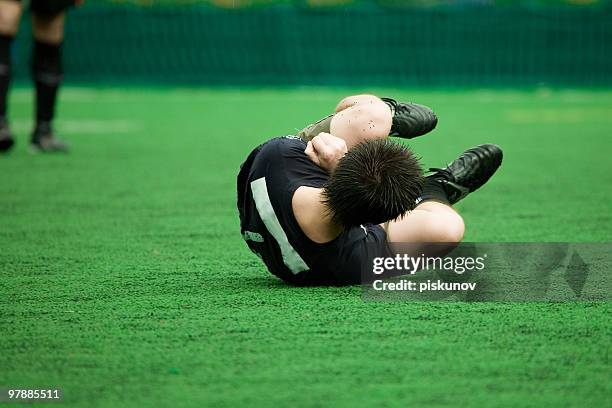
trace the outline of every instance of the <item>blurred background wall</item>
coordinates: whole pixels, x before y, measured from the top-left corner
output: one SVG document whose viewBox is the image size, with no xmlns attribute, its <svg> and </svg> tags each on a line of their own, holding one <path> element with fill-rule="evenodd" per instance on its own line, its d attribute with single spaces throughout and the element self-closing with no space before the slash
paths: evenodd
<svg viewBox="0 0 612 408">
<path fill-rule="evenodd" d="M 218 85 L 350 85 L 460 86 L 530 86 L 544 84 L 555 86 L 612 86 L 612 2 L 599 0 L 549 1 L 458 1 L 329 0 L 289 1 L 241 0 L 191 1 L 149 0 L 90 1 L 69 16 L 65 52 L 66 79 L 70 82 L 99 83 L 152 83 Z M 29 27 L 23 24 L 15 50 L 15 76 L 19 79 L 28 79 Z"/>
</svg>

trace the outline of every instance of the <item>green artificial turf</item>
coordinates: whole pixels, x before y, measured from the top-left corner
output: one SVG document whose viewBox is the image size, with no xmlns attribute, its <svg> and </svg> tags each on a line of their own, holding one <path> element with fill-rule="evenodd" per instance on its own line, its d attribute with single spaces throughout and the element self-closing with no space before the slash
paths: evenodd
<svg viewBox="0 0 612 408">
<path fill-rule="evenodd" d="M 0 157 L 0 387 L 62 387 L 66 406 L 425 406 L 565 406 L 596 407 L 610 406 L 610 303 L 557 303 L 363 302 L 359 288 L 292 288 L 272 277 L 241 240 L 235 206 L 235 178 L 240 162 L 254 146 L 273 136 L 286 134 L 328 113 L 339 98 L 353 91 L 317 89 L 281 90 L 64 89 L 56 128 L 73 149 L 69 155 L 44 156 L 27 153 L 32 94 L 25 87 L 12 93 L 11 118 L 19 142 L 12 154 Z M 612 237 L 612 137 L 612 91 L 431 91 L 383 90 L 379 92 L 432 105 L 441 116 L 436 132 L 410 143 L 428 166 L 440 166 L 474 144 L 494 141 L 505 149 L 504 166 L 486 187 L 457 206 L 466 219 L 468 241 L 607 242 Z"/>
</svg>

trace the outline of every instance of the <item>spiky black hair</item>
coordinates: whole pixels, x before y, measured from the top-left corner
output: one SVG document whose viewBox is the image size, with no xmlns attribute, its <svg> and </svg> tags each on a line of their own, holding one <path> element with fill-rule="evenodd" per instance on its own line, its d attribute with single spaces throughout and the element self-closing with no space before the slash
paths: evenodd
<svg viewBox="0 0 612 408">
<path fill-rule="evenodd" d="M 388 139 L 380 139 L 361 143 L 350 149 L 339 162 L 324 189 L 324 201 L 330 209 L 333 221 L 346 227 L 369 223 L 377 224 L 398 218 L 407 211 L 414 209 L 416 200 L 422 191 L 424 181 L 423 172 L 418 159 L 409 148 Z"/>
</svg>

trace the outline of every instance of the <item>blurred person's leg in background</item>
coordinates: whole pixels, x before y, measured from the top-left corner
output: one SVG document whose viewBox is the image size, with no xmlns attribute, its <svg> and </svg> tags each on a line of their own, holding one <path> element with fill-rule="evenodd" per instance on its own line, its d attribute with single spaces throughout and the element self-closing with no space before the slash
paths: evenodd
<svg viewBox="0 0 612 408">
<path fill-rule="evenodd" d="M 32 60 L 32 74 L 36 90 L 36 123 L 32 134 L 31 145 L 35 151 L 54 152 L 67 150 L 66 145 L 54 137 L 52 129 L 52 122 L 54 118 L 58 91 L 63 77 L 63 71 L 61 51 L 64 35 L 65 12 L 69 7 L 82 2 L 77 0 L 31 0 L 30 5 L 32 16 L 32 27 L 34 40 Z M 18 30 L 23 8 L 22 2 L 18 0 L 0 0 L 0 151 L 8 151 L 14 143 L 14 139 L 9 129 L 7 115 L 7 98 L 11 76 L 11 47 L 15 36 Z"/>
<path fill-rule="evenodd" d="M 11 76 L 11 47 L 15 36 L 18 30 L 20 20 L 22 12 L 22 5 L 20 1 L 12 0 L 0 0 L 0 152 L 8 151 L 14 143 L 14 139 L 9 129 L 7 115 L 7 99 Z"/>
<path fill-rule="evenodd" d="M 64 29 L 66 9 L 75 3 L 73 1 L 31 0 L 32 26 L 34 41 L 32 59 L 32 75 L 36 92 L 36 122 L 32 136 L 31 145 L 34 150 L 47 152 L 66 151 L 68 146 L 54 137 L 52 123 L 55 116 L 55 110 L 59 88 L 63 79 L 62 46 L 64 38 Z"/>
</svg>

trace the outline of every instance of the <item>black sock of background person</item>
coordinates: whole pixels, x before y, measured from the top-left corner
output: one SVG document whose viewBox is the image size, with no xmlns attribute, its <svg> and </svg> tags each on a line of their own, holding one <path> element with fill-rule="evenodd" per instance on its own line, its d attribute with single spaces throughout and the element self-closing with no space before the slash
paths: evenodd
<svg viewBox="0 0 612 408">
<path fill-rule="evenodd" d="M 32 64 L 32 73 L 36 89 L 36 118 L 37 124 L 51 122 L 54 116 L 58 89 L 63 77 L 63 70 L 61 52 L 61 44 L 52 44 L 46 43 L 36 40 L 34 46 Z"/>
<path fill-rule="evenodd" d="M 11 46 L 14 37 L 11 35 L 0 34 L 0 119 L 5 119 L 7 111 L 7 98 L 11 75 Z"/>
<path fill-rule="evenodd" d="M 445 204 L 450 204 L 448 196 L 441 183 L 437 180 L 430 177 L 426 177 L 421 196 L 419 202 L 429 201 L 431 200 L 439 202 Z"/>
</svg>

